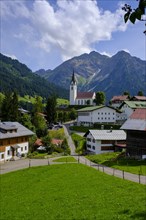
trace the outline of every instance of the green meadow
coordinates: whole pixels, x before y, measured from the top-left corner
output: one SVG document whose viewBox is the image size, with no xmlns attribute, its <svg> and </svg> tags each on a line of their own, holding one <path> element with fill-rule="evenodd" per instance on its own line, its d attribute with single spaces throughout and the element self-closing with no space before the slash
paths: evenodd
<svg viewBox="0 0 146 220">
<path fill-rule="evenodd" d="M 130 173 L 137 174 L 146 175 L 146 160 L 138 160 L 125 157 L 121 156 L 120 158 L 121 153 L 117 152 L 113 152 L 115 153 L 107 153 L 92 155 L 88 155 L 85 157 L 95 163 L 101 164 L 110 167 L 115 168 L 121 170 L 123 170 Z"/>
<path fill-rule="evenodd" d="M 146 202 L 145 186 L 132 182 L 107 175 L 87 166 L 80 164 L 62 164 L 58 165 L 55 165 L 39 167 L 34 167 L 1 175 L 0 187 L 1 191 L 0 208 L 0 219 L 5 220 L 120 220 L 144 220 L 146 216 L 145 202 Z"/>
</svg>

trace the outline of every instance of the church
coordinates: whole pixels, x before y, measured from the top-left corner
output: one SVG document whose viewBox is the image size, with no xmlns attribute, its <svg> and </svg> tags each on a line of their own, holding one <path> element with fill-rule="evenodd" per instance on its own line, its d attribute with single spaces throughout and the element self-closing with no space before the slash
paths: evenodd
<svg viewBox="0 0 146 220">
<path fill-rule="evenodd" d="M 96 94 L 95 96 L 95 92 L 78 92 L 77 89 L 77 83 L 74 72 L 73 70 L 72 79 L 70 85 L 70 105 L 93 105 L 95 104 L 94 101 Z"/>
</svg>

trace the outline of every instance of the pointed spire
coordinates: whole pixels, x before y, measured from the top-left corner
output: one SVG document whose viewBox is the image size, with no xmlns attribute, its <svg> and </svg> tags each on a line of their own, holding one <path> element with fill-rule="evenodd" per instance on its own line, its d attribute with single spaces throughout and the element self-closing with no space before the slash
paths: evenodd
<svg viewBox="0 0 146 220">
<path fill-rule="evenodd" d="M 71 82 L 76 83 L 75 75 L 74 70 L 73 68 L 73 71 L 72 78 Z"/>
</svg>

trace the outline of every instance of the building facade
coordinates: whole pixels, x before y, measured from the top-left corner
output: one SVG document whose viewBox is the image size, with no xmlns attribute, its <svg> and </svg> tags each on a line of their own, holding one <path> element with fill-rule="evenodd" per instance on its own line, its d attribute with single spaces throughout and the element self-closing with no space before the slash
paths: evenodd
<svg viewBox="0 0 146 220">
<path fill-rule="evenodd" d="M 93 107 L 88 107 L 77 110 L 78 115 L 77 120 L 77 124 L 80 125 L 87 126 L 91 126 L 95 123 L 115 123 L 116 121 L 116 110 L 113 108 L 106 106 L 91 106 Z"/>
<path fill-rule="evenodd" d="M 28 152 L 29 148 L 29 137 L 33 135 L 34 133 L 28 129 L 17 122 L 0 122 L 0 161 L 14 160 L 18 157 L 21 157 L 23 153 L 24 157 Z"/>
<path fill-rule="evenodd" d="M 90 130 L 83 136 L 86 137 L 86 147 L 87 151 L 88 151 L 94 154 L 99 154 L 109 152 L 113 152 L 115 149 L 115 145 L 122 143 L 126 140 L 126 133 L 122 130 Z"/>
<path fill-rule="evenodd" d="M 125 130 L 127 134 L 126 145 L 127 151 L 127 155 L 131 157 L 135 157 L 141 159 L 145 158 L 146 160 L 146 109 L 136 109 L 129 118 L 122 126 L 122 127 L 120 128 Z"/>
</svg>

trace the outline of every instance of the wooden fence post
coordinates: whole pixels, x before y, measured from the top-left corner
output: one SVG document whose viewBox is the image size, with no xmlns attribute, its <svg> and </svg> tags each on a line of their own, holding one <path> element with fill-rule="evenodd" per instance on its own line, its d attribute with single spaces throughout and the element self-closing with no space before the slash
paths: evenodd
<svg viewBox="0 0 146 220">
<path fill-rule="evenodd" d="M 122 170 L 123 180 L 124 178 L 124 170 Z"/>
<path fill-rule="evenodd" d="M 31 160 L 29 158 L 29 169 L 31 166 Z"/>
</svg>

